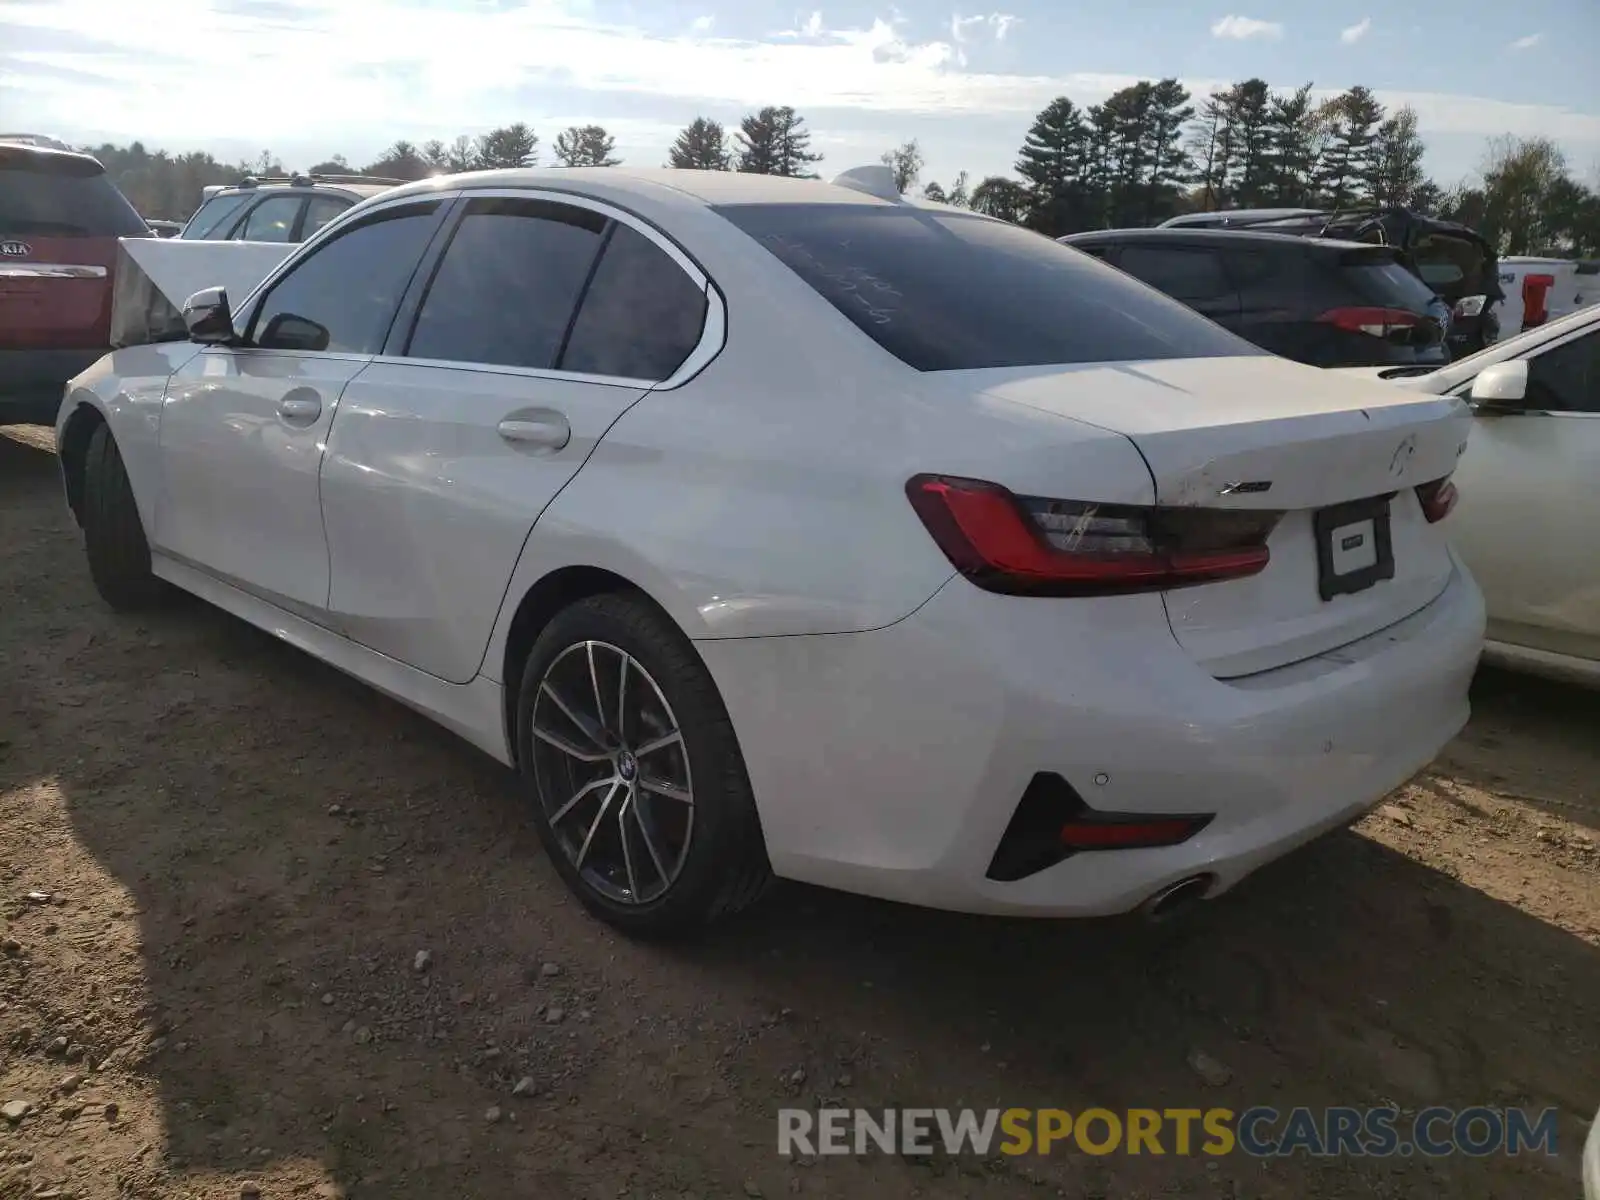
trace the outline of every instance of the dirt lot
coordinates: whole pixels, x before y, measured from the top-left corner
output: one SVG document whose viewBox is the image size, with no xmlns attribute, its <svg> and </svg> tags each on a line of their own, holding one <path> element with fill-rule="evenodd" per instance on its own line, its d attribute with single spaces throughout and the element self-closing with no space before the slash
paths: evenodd
<svg viewBox="0 0 1600 1200">
<path fill-rule="evenodd" d="M 0 964 L 0 1101 L 32 1101 L 19 1123 L 0 1122 L 0 1197 L 418 1197 L 981 1197 L 1575 1197 L 1580 1134 L 1600 1100 L 1600 699 L 1577 691 L 1486 673 L 1471 726 L 1432 770 L 1359 827 L 1311 846 L 1177 924 L 1004 922 L 935 914 L 790 886 L 706 944 L 673 950 L 630 944 L 584 916 L 543 858 L 507 772 L 428 723 L 230 618 L 188 601 L 141 621 L 113 616 L 93 595 L 43 431 L 0 437 Z M 875 1158 L 790 1162 L 775 1154 L 775 1109 L 829 1098 L 852 1105 L 1109 1106 L 1526 1104 L 1561 1108 L 1560 1157 L 1355 1160 L 1060 1155 L 986 1162 Z M 1227 1068 L 1207 1082 L 1189 1063 L 1198 1049 Z"/>
</svg>

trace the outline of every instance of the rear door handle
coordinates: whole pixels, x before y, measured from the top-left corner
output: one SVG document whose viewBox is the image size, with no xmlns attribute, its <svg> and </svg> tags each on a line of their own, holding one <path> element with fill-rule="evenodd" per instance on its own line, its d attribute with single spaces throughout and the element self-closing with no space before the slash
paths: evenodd
<svg viewBox="0 0 1600 1200">
<path fill-rule="evenodd" d="M 570 425 L 562 414 L 552 412 L 547 414 L 504 419 L 497 425 L 497 433 L 507 441 L 557 450 L 564 448 L 569 443 L 571 436 Z"/>
<path fill-rule="evenodd" d="M 278 407 L 279 415 L 287 421 L 295 423 L 309 423 L 314 421 L 321 415 L 322 403 L 319 394 L 309 389 L 297 389 L 280 400 Z"/>
</svg>

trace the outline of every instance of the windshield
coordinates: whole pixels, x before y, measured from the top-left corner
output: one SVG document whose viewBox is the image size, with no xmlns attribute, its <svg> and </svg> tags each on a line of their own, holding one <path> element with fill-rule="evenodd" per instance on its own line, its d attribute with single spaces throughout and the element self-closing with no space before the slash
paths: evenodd
<svg viewBox="0 0 1600 1200">
<path fill-rule="evenodd" d="M 218 226 L 237 212 L 247 200 L 252 199 L 252 194 L 234 192 L 216 196 L 202 205 L 185 226 L 181 235 L 184 240 L 205 239 L 217 230 Z"/>
<path fill-rule="evenodd" d="M 1257 355 L 1265 353 L 1179 303 L 1076 250 L 1004 222 L 901 205 L 833 204 L 762 204 L 718 207 L 717 212 L 756 240 L 880 346 L 917 370 L 934 371 L 1098 362 Z"/>
<path fill-rule="evenodd" d="M 40 153 L 22 147 L 0 147 L 0 234 L 15 236 L 150 236 L 150 230 L 96 162 L 86 158 Z"/>
</svg>

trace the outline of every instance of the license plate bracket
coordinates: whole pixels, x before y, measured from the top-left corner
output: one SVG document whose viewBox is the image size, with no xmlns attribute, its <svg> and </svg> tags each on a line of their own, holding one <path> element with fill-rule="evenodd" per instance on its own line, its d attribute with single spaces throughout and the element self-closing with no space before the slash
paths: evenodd
<svg viewBox="0 0 1600 1200">
<path fill-rule="evenodd" d="M 1313 529 L 1317 551 L 1319 595 L 1325 603 L 1340 595 L 1357 593 L 1394 577 L 1395 569 L 1391 535 L 1389 494 L 1345 503 L 1318 510 L 1313 516 Z"/>
</svg>

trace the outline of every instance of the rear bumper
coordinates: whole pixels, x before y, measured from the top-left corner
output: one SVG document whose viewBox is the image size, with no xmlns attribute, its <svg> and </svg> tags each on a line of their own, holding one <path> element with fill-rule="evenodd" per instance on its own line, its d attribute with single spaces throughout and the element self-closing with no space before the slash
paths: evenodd
<svg viewBox="0 0 1600 1200">
<path fill-rule="evenodd" d="M 1485 608 L 1475 582 L 1460 568 L 1439 598 L 1393 626 L 1323 655 L 1238 680 L 1220 681 L 1205 673 L 1167 636 L 1151 636 L 1160 608 L 1131 621 L 1149 597 L 1125 597 L 1110 605 L 991 596 L 955 579 L 916 614 L 888 628 L 852 636 L 747 639 L 697 643 L 725 698 L 743 749 L 774 870 L 782 876 L 934 907 L 997 913 L 1087 916 L 1129 911 L 1163 886 L 1202 872 L 1215 875 L 1214 895 L 1298 845 L 1355 818 L 1426 765 L 1468 719 L 1468 686 L 1482 646 Z M 1215 813 L 1205 830 L 1177 846 L 1080 854 L 1017 881 L 987 879 L 988 864 L 1030 779 L 1037 771 L 1058 773 L 1096 809 L 1133 813 Z"/>
<path fill-rule="evenodd" d="M 66 383 L 107 353 L 105 348 L 84 349 L 0 349 L 0 423 L 33 423 L 54 425 Z"/>
</svg>

